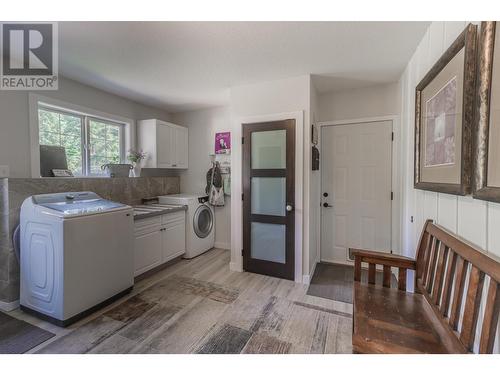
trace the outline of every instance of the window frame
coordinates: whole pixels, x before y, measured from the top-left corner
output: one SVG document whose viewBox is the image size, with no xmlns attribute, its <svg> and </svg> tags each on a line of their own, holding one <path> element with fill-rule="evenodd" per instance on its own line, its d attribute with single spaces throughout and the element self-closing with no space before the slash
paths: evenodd
<svg viewBox="0 0 500 375">
<path fill-rule="evenodd" d="M 49 107 L 39 102 L 37 109 L 38 121 L 39 123 L 39 111 L 40 109 L 69 116 L 76 117 L 80 118 L 81 126 L 80 132 L 81 146 L 82 166 L 81 164 L 82 170 L 82 174 L 76 177 L 82 177 L 86 176 L 85 170 L 84 168 L 86 156 L 85 153 L 85 145 L 84 141 L 85 137 L 85 117 L 81 114 L 75 113 L 62 109 Z M 40 124 L 39 127 L 38 137 L 40 137 Z M 38 143 L 40 146 L 40 138 L 38 138 Z"/>
<path fill-rule="evenodd" d="M 84 116 L 84 132 L 83 138 L 85 142 L 83 146 L 85 150 L 84 153 L 85 157 L 83 163 L 82 170 L 85 170 L 85 176 L 92 177 L 98 177 L 103 175 L 101 174 L 91 174 L 90 157 L 90 153 L 89 149 L 90 143 L 90 124 L 91 120 L 111 125 L 115 125 L 119 126 L 120 148 L 120 163 L 125 163 L 125 124 L 118 122 L 101 118 L 100 117 L 90 116 Z"/>
<path fill-rule="evenodd" d="M 67 115 L 79 117 L 83 119 L 82 126 L 82 158 L 82 171 L 84 174 L 76 176 L 79 178 L 105 178 L 106 176 L 95 174 L 87 174 L 86 139 L 83 138 L 88 131 L 87 127 L 88 119 L 92 119 L 112 125 L 120 125 L 120 162 L 123 163 L 126 159 L 126 150 L 134 148 L 136 136 L 135 131 L 136 128 L 135 121 L 132 119 L 99 111 L 89 108 L 33 93 L 29 93 L 29 112 L 31 165 L 30 166 L 32 178 L 40 178 L 40 154 L 39 145 L 40 138 L 39 115 L 38 110 L 39 108 Z"/>
</svg>

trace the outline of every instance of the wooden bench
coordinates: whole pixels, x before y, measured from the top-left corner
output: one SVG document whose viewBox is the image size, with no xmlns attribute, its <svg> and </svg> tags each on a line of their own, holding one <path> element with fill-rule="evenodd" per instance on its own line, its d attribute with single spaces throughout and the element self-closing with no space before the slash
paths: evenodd
<svg viewBox="0 0 500 375">
<path fill-rule="evenodd" d="M 365 250 L 350 249 L 355 258 L 354 284 L 353 331 L 352 345 L 354 353 L 468 353 L 473 352 L 492 353 L 497 330 L 500 306 L 500 264 L 497 259 L 490 257 L 441 227 L 428 220 L 425 224 L 420 238 L 416 255 L 416 260 L 401 256 Z M 412 270 L 414 274 L 415 293 L 408 292 L 406 288 L 407 270 Z M 398 269 L 398 288 L 390 288 L 390 281 L 393 267 Z M 368 283 L 361 283 L 361 268 L 368 263 Z M 383 285 L 375 285 L 377 267 L 383 269 Z"/>
</svg>

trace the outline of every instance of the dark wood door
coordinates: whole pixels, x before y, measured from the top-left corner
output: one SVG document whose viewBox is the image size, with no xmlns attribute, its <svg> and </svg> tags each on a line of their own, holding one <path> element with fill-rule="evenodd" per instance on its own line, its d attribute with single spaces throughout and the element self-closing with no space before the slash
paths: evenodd
<svg viewBox="0 0 500 375">
<path fill-rule="evenodd" d="M 295 120 L 283 120 L 274 122 L 243 124 L 243 258 L 243 269 L 247 271 L 293 280 L 294 276 L 295 261 L 294 252 L 295 247 L 294 234 L 295 216 L 294 212 L 295 200 Z"/>
</svg>

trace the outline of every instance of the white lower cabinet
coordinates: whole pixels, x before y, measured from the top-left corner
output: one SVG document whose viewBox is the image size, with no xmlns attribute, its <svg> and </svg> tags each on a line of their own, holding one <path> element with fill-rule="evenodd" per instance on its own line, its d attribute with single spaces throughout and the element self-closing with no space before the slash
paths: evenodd
<svg viewBox="0 0 500 375">
<path fill-rule="evenodd" d="M 186 248 L 185 235 L 185 210 L 149 218 L 135 220 L 135 251 L 134 276 L 137 276 L 185 253 Z"/>
</svg>

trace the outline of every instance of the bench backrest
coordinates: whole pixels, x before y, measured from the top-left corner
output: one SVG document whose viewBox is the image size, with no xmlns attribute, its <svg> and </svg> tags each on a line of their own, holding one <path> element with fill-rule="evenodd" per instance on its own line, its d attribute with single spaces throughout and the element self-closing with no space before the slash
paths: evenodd
<svg viewBox="0 0 500 375">
<path fill-rule="evenodd" d="M 500 309 L 500 263 L 492 257 L 486 255 L 462 239 L 439 226 L 432 223 L 432 220 L 427 220 L 424 226 L 419 243 L 416 256 L 415 288 L 417 292 L 422 293 L 446 328 L 457 337 L 466 351 L 472 351 L 476 343 L 476 334 L 478 322 L 482 320 L 479 339 L 479 353 L 491 353 L 494 345 Z"/>
</svg>

